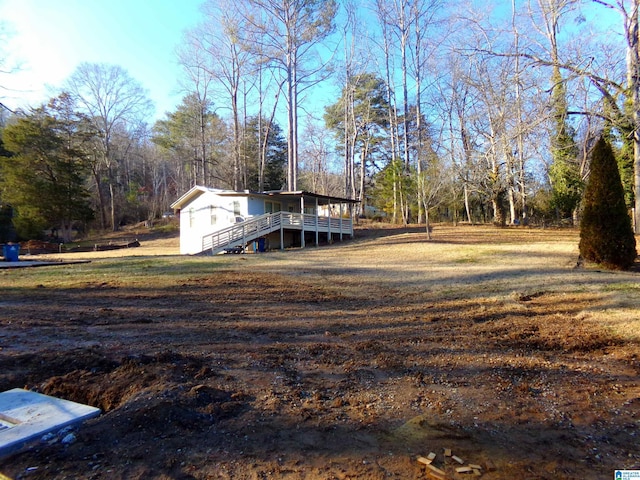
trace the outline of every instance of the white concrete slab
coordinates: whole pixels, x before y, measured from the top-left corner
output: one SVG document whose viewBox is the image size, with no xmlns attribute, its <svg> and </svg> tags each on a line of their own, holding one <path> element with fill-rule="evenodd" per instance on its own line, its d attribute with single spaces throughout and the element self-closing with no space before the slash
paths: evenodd
<svg viewBox="0 0 640 480">
<path fill-rule="evenodd" d="M 22 389 L 17 388 L 0 393 L 0 456 L 5 455 L 20 448 L 29 442 L 49 432 L 98 416 L 101 411 L 97 408 L 45 395 Z"/>
</svg>

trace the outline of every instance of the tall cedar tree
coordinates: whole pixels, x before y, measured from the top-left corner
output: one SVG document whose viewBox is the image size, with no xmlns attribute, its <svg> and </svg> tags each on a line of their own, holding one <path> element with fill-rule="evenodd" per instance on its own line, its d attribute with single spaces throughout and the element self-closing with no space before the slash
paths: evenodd
<svg viewBox="0 0 640 480">
<path fill-rule="evenodd" d="M 591 171 L 583 200 L 583 212 L 581 221 L 579 250 L 581 255 L 584 259 L 598 263 L 609 269 L 627 269 L 632 266 L 637 255 L 635 239 L 625 201 L 623 188 L 615 157 L 611 147 L 604 138 L 600 138 L 593 151 L 591 162 Z"/>
</svg>

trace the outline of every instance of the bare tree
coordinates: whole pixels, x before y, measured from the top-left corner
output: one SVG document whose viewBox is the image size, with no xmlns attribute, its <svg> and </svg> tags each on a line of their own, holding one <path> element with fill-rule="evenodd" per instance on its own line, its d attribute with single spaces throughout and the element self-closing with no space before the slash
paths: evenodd
<svg viewBox="0 0 640 480">
<path fill-rule="evenodd" d="M 473 107 L 474 99 L 470 84 L 465 80 L 471 73 L 462 71 L 462 62 L 460 57 L 451 56 L 447 61 L 442 64 L 443 71 L 439 80 L 435 85 L 437 89 L 433 94 L 438 97 L 433 103 L 440 106 L 441 112 L 440 122 L 447 133 L 443 137 L 440 143 L 446 150 L 450 158 L 451 168 L 451 178 L 449 184 L 453 191 L 461 185 L 464 208 L 467 220 L 471 225 L 473 221 L 470 205 L 470 191 L 473 187 L 473 181 L 471 175 L 473 168 L 473 143 L 470 117 Z M 454 221 L 457 221 L 456 208 L 454 204 Z M 454 199 L 460 195 L 456 192 L 452 191 Z"/>
<path fill-rule="evenodd" d="M 627 81 L 626 90 L 630 100 L 633 125 L 632 136 L 633 140 L 634 188 L 635 197 L 634 220 L 634 230 L 636 234 L 640 234 L 640 35 L 639 20 L 640 0 L 633 0 L 629 2 L 622 0 L 617 0 L 617 6 L 623 20 L 626 44 Z M 608 2 L 598 2 L 603 4 L 608 6 Z"/>
<path fill-rule="evenodd" d="M 415 85 L 416 150 L 416 171 L 418 179 L 418 192 L 417 190 L 419 208 L 418 217 L 418 223 L 422 223 L 422 207 L 427 205 L 427 197 L 428 193 L 426 189 L 430 184 L 429 179 L 423 175 L 423 169 L 427 168 L 429 163 L 434 157 L 425 153 L 431 148 L 426 148 L 425 131 L 422 100 L 423 82 L 427 72 L 427 59 L 437 50 L 439 42 L 436 36 L 430 33 L 431 28 L 439 23 L 437 18 L 442 2 L 438 0 L 431 0 L 423 2 L 416 2 L 411 5 L 410 18 L 413 29 L 413 42 L 410 68 L 414 79 Z M 426 221 L 428 219 L 428 211 L 424 211 Z M 433 173 L 435 170 L 429 168 L 429 172 Z"/>
<path fill-rule="evenodd" d="M 355 146 L 356 136 L 354 121 L 354 95 L 352 78 L 359 73 L 356 56 L 359 33 L 359 25 L 356 13 L 357 8 L 354 2 L 350 1 L 345 3 L 345 11 L 347 18 L 342 32 L 344 53 L 344 73 L 342 81 L 342 88 L 344 93 L 343 112 L 343 140 L 342 144 L 344 159 L 344 174 L 345 184 L 344 188 L 345 194 L 351 198 L 356 198 Z"/>
<path fill-rule="evenodd" d="M 245 20 L 236 7 L 235 2 L 224 0 L 209 0 L 203 5 L 204 21 L 186 34 L 186 46 L 180 53 L 180 61 L 187 71 L 197 70 L 198 79 L 191 73 L 192 83 L 208 97 L 213 96 L 221 99 L 220 105 L 228 105 L 231 110 L 231 120 L 233 140 L 232 159 L 233 176 L 232 185 L 235 190 L 239 190 L 243 179 L 242 164 L 240 156 L 243 126 L 241 119 L 246 92 L 241 96 L 241 86 L 246 85 L 252 69 L 252 56 L 241 42 L 242 32 L 246 29 Z M 203 82 L 194 83 L 202 77 Z"/>
<path fill-rule="evenodd" d="M 325 65 L 314 53 L 315 48 L 333 31 L 337 6 L 335 0 L 247 0 L 243 14 L 247 24 L 244 33 L 244 40 L 253 52 L 263 57 L 269 66 L 281 72 L 284 78 L 288 119 L 288 135 L 287 186 L 289 190 L 297 190 L 298 161 L 298 108 L 302 91 L 318 81 Z"/>
<path fill-rule="evenodd" d="M 113 146 L 114 138 L 119 128 L 132 128 L 150 113 L 152 104 L 142 86 L 121 67 L 116 65 L 89 63 L 81 63 L 66 83 L 67 88 L 87 115 L 99 133 L 98 149 L 96 153 L 96 168 L 94 168 L 94 175 L 100 198 L 100 208 L 103 227 L 107 224 L 104 214 L 105 210 L 105 203 L 102 197 L 100 164 L 104 167 L 107 176 L 110 206 L 110 226 L 115 231 L 118 227 L 116 208 L 116 191 L 118 183 L 118 159 L 114 156 Z"/>
<path fill-rule="evenodd" d="M 6 105 L 5 104 L 6 99 L 5 95 L 13 90 L 7 87 L 6 81 L 8 80 L 8 76 L 12 75 L 20 70 L 20 64 L 11 59 L 7 47 L 10 38 L 12 34 L 4 21 L 0 21 L 0 125 L 4 124 L 4 120 L 7 113 L 14 114 L 19 113 Z"/>
<path fill-rule="evenodd" d="M 618 11 L 623 22 L 626 53 L 626 85 L 622 86 L 622 91 L 615 89 L 626 97 L 629 107 L 621 112 L 631 119 L 631 130 L 629 134 L 632 140 L 633 148 L 634 190 L 635 197 L 634 216 L 634 232 L 640 235 L 640 28 L 639 24 L 640 6 L 640 0 L 592 0 L 596 3 Z M 602 85 L 615 86 L 614 82 L 602 82 Z"/>
<path fill-rule="evenodd" d="M 394 73 L 395 69 L 393 51 L 394 44 L 392 36 L 392 29 L 388 20 L 391 15 L 389 7 L 385 0 L 375 0 L 375 5 L 374 7 L 381 31 L 381 36 L 382 48 L 384 56 L 384 69 L 387 88 L 387 108 L 389 124 L 390 146 L 390 163 L 394 163 L 400 156 L 400 144 L 397 107 L 396 101 Z M 392 220 L 395 224 L 402 215 L 403 219 L 405 210 L 402 192 L 399 187 L 401 184 L 398 173 L 396 168 L 392 168 L 393 175 L 392 196 Z"/>
<path fill-rule="evenodd" d="M 211 174 L 208 161 L 210 154 L 207 148 L 208 143 L 207 132 L 207 119 L 212 104 L 211 95 L 213 77 L 209 67 L 210 59 L 207 51 L 203 44 L 203 36 L 198 30 L 185 33 L 185 42 L 178 51 L 178 57 L 185 73 L 185 88 L 188 93 L 182 103 L 188 107 L 190 116 L 194 117 L 196 121 L 193 138 L 198 140 L 191 150 L 195 153 L 192 186 L 198 184 L 211 185 Z M 168 116 L 173 115 L 168 112 Z"/>
<path fill-rule="evenodd" d="M 605 8 L 618 12 L 622 20 L 622 31 L 625 39 L 626 61 L 626 79 L 622 80 L 617 76 L 616 68 L 605 65 L 609 59 L 597 54 L 579 54 L 561 59 L 559 54 L 555 59 L 553 53 L 532 51 L 526 52 L 520 51 L 518 55 L 531 61 L 534 65 L 555 68 L 568 73 L 571 77 L 585 78 L 594 85 L 604 100 L 604 108 L 598 112 L 572 112 L 583 114 L 593 114 L 605 118 L 617 129 L 621 132 L 623 141 L 630 141 L 633 152 L 633 180 L 635 197 L 634 214 L 634 228 L 636 233 L 640 233 L 640 194 L 640 131 L 640 61 L 640 43 L 639 20 L 640 0 L 592 0 L 592 2 Z M 554 6 L 559 6 L 569 2 L 544 2 Z M 618 60 L 613 58 L 613 63 Z"/>
<path fill-rule="evenodd" d="M 313 120 L 307 117 L 301 148 L 303 153 L 303 158 L 302 169 L 307 178 L 305 183 L 310 186 L 311 191 L 325 195 L 332 195 L 329 189 L 330 161 L 330 142 L 327 130 L 318 126 Z"/>
</svg>

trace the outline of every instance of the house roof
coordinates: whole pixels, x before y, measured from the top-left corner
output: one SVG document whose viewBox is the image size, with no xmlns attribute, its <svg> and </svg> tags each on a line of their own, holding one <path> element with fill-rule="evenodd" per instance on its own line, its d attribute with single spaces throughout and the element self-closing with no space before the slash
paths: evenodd
<svg viewBox="0 0 640 480">
<path fill-rule="evenodd" d="M 180 209 L 185 205 L 189 203 L 199 196 L 205 193 L 209 192 L 219 194 L 226 191 L 224 190 L 201 186 L 196 185 L 190 189 L 180 197 L 176 201 L 170 205 L 170 208 L 176 209 Z"/>
<path fill-rule="evenodd" d="M 324 195 L 303 191 L 274 191 L 258 192 L 226 190 L 200 186 L 194 186 L 188 191 L 176 200 L 170 207 L 174 209 L 180 209 L 185 205 L 191 202 L 196 198 L 201 195 L 208 192 L 214 193 L 221 196 L 242 197 L 247 196 L 281 198 L 279 199 L 301 198 L 308 200 L 322 200 L 328 203 L 350 203 L 352 204 L 359 203 L 359 200 L 349 199 Z"/>
<path fill-rule="evenodd" d="M 306 199 L 313 199 L 324 200 L 330 203 L 349 203 L 354 204 L 359 203 L 359 200 L 354 199 L 350 199 L 332 196 L 317 194 L 312 192 L 302 191 L 271 191 L 267 192 L 263 192 L 264 195 L 276 196 L 289 197 L 303 197 Z"/>
</svg>

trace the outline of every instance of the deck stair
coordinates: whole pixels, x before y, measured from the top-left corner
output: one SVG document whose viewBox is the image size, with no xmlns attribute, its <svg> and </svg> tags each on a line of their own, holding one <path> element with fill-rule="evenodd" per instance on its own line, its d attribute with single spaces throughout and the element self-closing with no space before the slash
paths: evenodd
<svg viewBox="0 0 640 480">
<path fill-rule="evenodd" d="M 227 250 L 240 248 L 244 249 L 248 243 L 275 231 L 280 229 L 283 223 L 283 215 L 292 216 L 290 213 L 279 212 L 275 214 L 266 214 L 251 218 L 239 223 L 204 236 L 202 240 L 202 251 L 214 255 Z"/>
<path fill-rule="evenodd" d="M 320 216 L 283 211 L 274 213 L 270 213 L 250 218 L 242 222 L 206 235 L 202 237 L 202 252 L 214 255 L 226 251 L 243 251 L 248 243 L 279 230 L 281 249 L 283 244 L 283 230 L 297 230 L 303 232 L 303 248 L 304 246 L 304 232 L 316 232 L 316 245 L 318 232 L 328 233 L 329 237 L 333 234 L 340 235 L 340 241 L 343 234 L 353 235 L 353 227 L 351 219 Z"/>
</svg>

